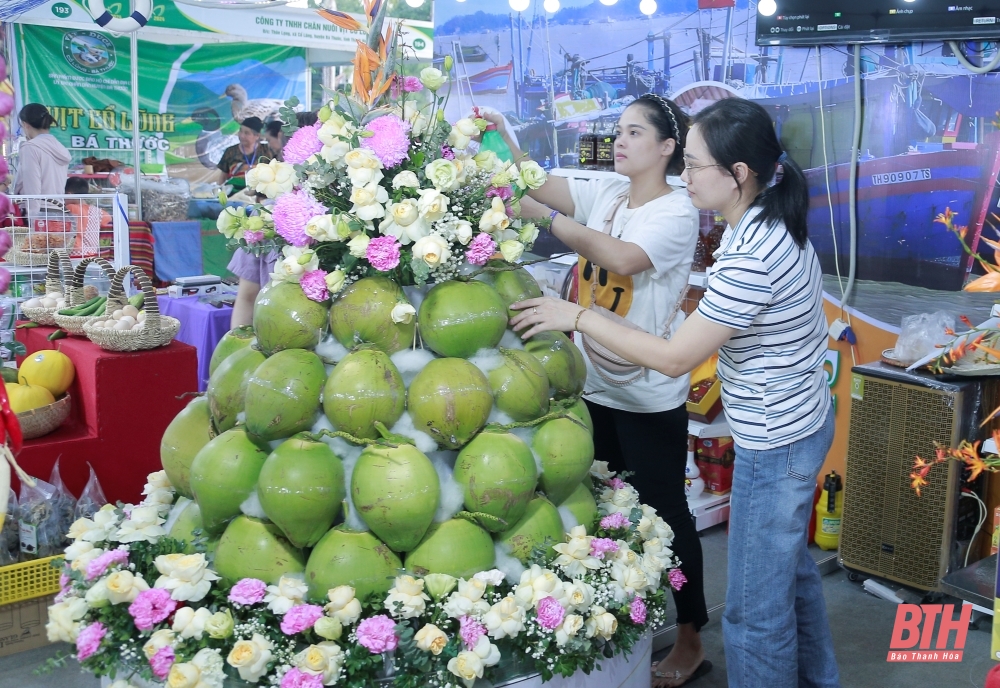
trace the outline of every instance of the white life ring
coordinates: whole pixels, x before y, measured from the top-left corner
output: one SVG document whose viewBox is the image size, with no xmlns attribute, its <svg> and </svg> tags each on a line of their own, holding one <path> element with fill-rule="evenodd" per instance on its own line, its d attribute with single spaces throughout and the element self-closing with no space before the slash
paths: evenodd
<svg viewBox="0 0 1000 688">
<path fill-rule="evenodd" d="M 135 8 L 129 17 L 121 18 L 116 18 L 106 10 L 104 0 L 90 0 L 89 9 L 94 22 L 99 26 L 115 33 L 129 33 L 134 32 L 146 25 L 152 12 L 152 0 L 135 0 Z"/>
</svg>

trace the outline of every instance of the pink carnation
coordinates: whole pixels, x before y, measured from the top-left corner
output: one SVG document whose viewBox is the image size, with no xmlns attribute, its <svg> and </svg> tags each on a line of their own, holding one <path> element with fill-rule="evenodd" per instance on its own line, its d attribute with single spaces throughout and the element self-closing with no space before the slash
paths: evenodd
<svg viewBox="0 0 1000 688">
<path fill-rule="evenodd" d="M 687 581 L 686 577 L 680 569 L 674 569 L 669 572 L 668 577 L 671 586 L 676 590 L 680 590 Z"/>
<path fill-rule="evenodd" d="M 102 640 L 106 634 L 106 629 L 101 622 L 96 622 L 87 626 L 80 631 L 77 637 L 76 643 L 77 653 L 77 660 L 82 662 L 97 652 Z"/>
<path fill-rule="evenodd" d="M 645 624 L 647 613 L 647 609 L 643 599 L 637 596 L 632 599 L 630 606 L 630 617 L 633 623 L 640 625 Z"/>
<path fill-rule="evenodd" d="M 297 668 L 291 668 L 283 677 L 279 688 L 323 688 L 323 682 L 321 676 L 303 672 Z"/>
<path fill-rule="evenodd" d="M 303 604 L 292 607 L 283 617 L 280 625 L 281 631 L 287 635 L 293 635 L 304 631 L 310 628 L 315 624 L 317 620 L 323 616 L 323 608 L 316 605 Z"/>
<path fill-rule="evenodd" d="M 358 642 L 373 654 L 379 654 L 396 649 L 400 640 L 395 634 L 395 622 L 385 614 L 362 620 L 357 627 L 356 632 Z"/>
<path fill-rule="evenodd" d="M 607 485 L 616 490 L 623 489 L 627 486 L 625 482 L 619 478 L 613 478 L 605 482 Z"/>
<path fill-rule="evenodd" d="M 259 603 L 265 598 L 267 585 L 264 581 L 253 578 L 244 578 L 237 582 L 230 591 L 228 598 L 230 602 L 242 605 L 251 605 Z"/>
<path fill-rule="evenodd" d="M 606 538 L 596 538 L 591 541 L 591 555 L 598 559 L 603 559 L 605 554 L 616 552 L 619 548 L 619 545 L 613 540 Z"/>
<path fill-rule="evenodd" d="M 300 279 L 300 285 L 305 295 L 310 299 L 317 302 L 324 302 L 329 298 L 329 294 L 325 280 L 327 273 L 320 269 L 305 272 Z"/>
<path fill-rule="evenodd" d="M 176 658 L 173 648 L 168 645 L 159 649 L 149 661 L 153 673 L 158 679 L 162 680 L 166 679 Z"/>
<path fill-rule="evenodd" d="M 484 232 L 479 234 L 472 240 L 466 253 L 466 259 L 469 264 L 480 266 L 485 264 L 496 251 L 496 244 L 492 237 L 487 233 Z"/>
<path fill-rule="evenodd" d="M 480 637 L 486 633 L 486 628 L 474 618 L 468 615 L 466 615 L 460 618 L 460 635 L 467 650 L 472 650 L 477 644 Z"/>
<path fill-rule="evenodd" d="M 243 236 L 243 237 L 247 243 L 251 245 L 257 243 L 261 242 L 264 238 L 264 231 L 245 230 Z"/>
<path fill-rule="evenodd" d="M 313 125 L 299 128 L 285 144 L 282 150 L 284 162 L 294 165 L 303 164 L 313 155 L 320 152 L 323 146 L 318 137 L 318 132 L 323 123 L 318 121 Z"/>
<path fill-rule="evenodd" d="M 544 628 L 548 630 L 553 630 L 561 624 L 565 615 L 565 611 L 559 601 L 552 597 L 548 596 L 539 600 L 536 611 L 538 623 Z"/>
<path fill-rule="evenodd" d="M 308 245 L 312 240 L 305 232 L 305 228 L 309 220 L 316 216 L 326 214 L 328 210 L 304 190 L 297 190 L 279 196 L 272 207 L 272 218 L 277 234 L 293 245 L 299 247 Z"/>
<path fill-rule="evenodd" d="M 149 630 L 164 620 L 174 612 L 178 605 L 171 597 L 169 591 L 159 588 L 153 588 L 141 592 L 131 604 L 128 610 L 134 620 L 136 627 L 140 630 Z"/>
<path fill-rule="evenodd" d="M 403 78 L 403 90 L 406 92 L 418 92 L 423 89 L 423 85 L 419 78 L 414 76 L 408 76 Z"/>
<path fill-rule="evenodd" d="M 454 160 L 456 156 L 453 149 L 447 144 L 442 144 L 441 149 L 442 158 L 448 160 Z"/>
<path fill-rule="evenodd" d="M 396 115 L 388 114 L 374 119 L 365 126 L 365 130 L 372 133 L 370 137 L 362 138 L 361 146 L 372 151 L 386 169 L 391 168 L 399 164 L 408 157 L 410 143 L 409 134 L 412 125 Z"/>
<path fill-rule="evenodd" d="M 606 530 L 613 530 L 627 528 L 630 524 L 629 519 L 623 514 L 617 512 L 601 518 L 600 527 Z"/>
<path fill-rule="evenodd" d="M 513 192 L 512 187 L 508 186 L 494 187 L 489 188 L 485 193 L 486 198 L 498 197 L 504 201 L 510 200 L 513 196 Z"/>
<path fill-rule="evenodd" d="M 369 243 L 366 250 L 366 257 L 373 267 L 382 272 L 386 272 L 391 270 L 398 266 L 400 261 L 400 245 L 394 236 L 382 236 L 372 239 Z"/>
<path fill-rule="evenodd" d="M 125 565 L 128 561 L 128 551 L 121 549 L 116 549 L 105 552 L 88 563 L 86 569 L 86 580 L 92 580 L 104 574 L 109 567 L 116 565 Z"/>
</svg>

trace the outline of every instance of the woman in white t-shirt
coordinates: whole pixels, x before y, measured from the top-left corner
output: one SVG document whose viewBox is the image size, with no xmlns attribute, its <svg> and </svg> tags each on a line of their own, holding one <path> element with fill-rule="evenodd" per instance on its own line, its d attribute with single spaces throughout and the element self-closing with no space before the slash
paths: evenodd
<svg viewBox="0 0 1000 688">
<path fill-rule="evenodd" d="M 681 173 L 688 119 L 674 102 L 649 93 L 637 99 L 622 114 L 616 127 L 615 170 L 628 180 L 579 180 L 550 176 L 544 185 L 521 200 L 521 217 L 551 220 L 550 233 L 579 254 L 579 302 L 589 308 L 592 302 L 655 336 L 670 336 L 685 319 L 679 307 L 685 294 L 698 233 L 699 217 L 684 188 L 669 184 L 667 176 Z M 653 507 L 675 532 L 674 548 L 688 582 L 673 594 L 677 608 L 678 638 L 670 655 L 655 667 L 658 686 L 678 686 L 711 670 L 701 646 L 700 629 L 708 620 L 703 591 L 702 550 L 685 498 L 685 468 L 687 455 L 689 374 L 669 377 L 653 370 L 612 364 L 602 358 L 602 349 L 578 335 L 575 341 L 586 359 L 588 375 L 584 398 L 595 424 L 595 458 L 606 461 L 613 471 L 631 471 L 642 502 Z M 523 155 L 507 134 L 501 116 L 485 115 L 504 136 L 517 159 Z"/>
</svg>

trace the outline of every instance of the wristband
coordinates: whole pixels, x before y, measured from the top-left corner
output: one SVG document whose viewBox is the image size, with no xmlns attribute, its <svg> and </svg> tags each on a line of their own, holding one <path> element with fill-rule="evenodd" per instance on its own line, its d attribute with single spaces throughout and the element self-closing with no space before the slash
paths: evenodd
<svg viewBox="0 0 1000 688">
<path fill-rule="evenodd" d="M 560 214 L 560 211 L 554 209 L 551 213 L 549 218 L 550 222 L 550 227 L 556 216 Z"/>
<path fill-rule="evenodd" d="M 579 323 L 580 319 L 584 313 L 588 309 L 583 308 L 579 311 L 574 324 L 574 331 L 579 331 Z"/>
</svg>

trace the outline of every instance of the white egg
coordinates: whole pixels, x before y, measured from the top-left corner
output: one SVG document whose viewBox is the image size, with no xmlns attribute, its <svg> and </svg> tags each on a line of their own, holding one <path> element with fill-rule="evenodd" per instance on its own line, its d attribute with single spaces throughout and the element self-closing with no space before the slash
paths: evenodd
<svg viewBox="0 0 1000 688">
<path fill-rule="evenodd" d="M 102 321 L 97 321 L 93 323 L 92 323 L 91 327 L 94 329 L 104 329 L 104 322 Z"/>
<path fill-rule="evenodd" d="M 138 309 L 131 305 L 127 305 L 122 308 L 122 313 L 126 316 L 130 316 L 134 318 L 138 315 L 139 312 Z"/>
<path fill-rule="evenodd" d="M 123 315 L 119 322 L 126 322 L 130 327 L 137 323 L 136 319 L 129 315 Z"/>
<path fill-rule="evenodd" d="M 115 320 L 120 320 L 124 314 L 123 310 L 119 309 L 113 312 L 112 317 Z"/>
<path fill-rule="evenodd" d="M 55 308 L 57 303 L 55 299 L 47 297 L 40 300 L 41 307 L 46 308 Z"/>
<path fill-rule="evenodd" d="M 113 329 L 118 330 L 127 330 L 131 328 L 131 327 L 127 322 L 118 320 L 120 321 L 115 322 Z"/>
<path fill-rule="evenodd" d="M 55 291 L 49 291 L 51 292 L 47 292 L 45 296 L 50 298 L 59 299 L 64 298 L 64 296 L 61 292 Z"/>
<path fill-rule="evenodd" d="M 137 322 L 141 323 L 145 321 L 146 316 L 145 311 L 140 311 L 137 316 Z"/>
<path fill-rule="evenodd" d="M 139 322 L 132 326 L 130 330 L 134 331 L 143 329 L 143 323 Z"/>
<path fill-rule="evenodd" d="M 37 308 L 41 307 L 41 298 L 32 298 L 23 303 L 23 307 L 32 308 Z"/>
</svg>

